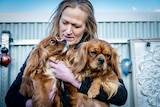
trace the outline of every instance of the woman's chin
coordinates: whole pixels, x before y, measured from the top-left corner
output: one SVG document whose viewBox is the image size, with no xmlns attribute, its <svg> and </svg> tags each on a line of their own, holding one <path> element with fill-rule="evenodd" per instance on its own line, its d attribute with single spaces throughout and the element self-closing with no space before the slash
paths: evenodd
<svg viewBox="0 0 160 107">
<path fill-rule="evenodd" d="M 69 46 L 76 45 L 72 42 L 66 41 L 68 42 L 67 43 Z"/>
</svg>

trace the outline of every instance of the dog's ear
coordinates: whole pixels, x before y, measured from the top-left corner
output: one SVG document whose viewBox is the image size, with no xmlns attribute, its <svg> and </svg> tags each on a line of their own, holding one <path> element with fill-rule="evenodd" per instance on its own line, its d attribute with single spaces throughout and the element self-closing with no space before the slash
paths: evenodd
<svg viewBox="0 0 160 107">
<path fill-rule="evenodd" d="M 78 48 L 76 53 L 75 54 L 75 58 L 74 59 L 72 69 L 73 67 L 72 71 L 73 69 L 73 72 L 81 72 L 84 68 L 87 62 L 88 50 L 88 43 L 87 42 L 83 42 L 79 48 Z"/>
<path fill-rule="evenodd" d="M 111 64 L 112 68 L 118 77 L 121 78 L 121 75 L 119 69 L 119 57 L 115 49 L 113 47 L 112 49 L 111 62 Z"/>
<path fill-rule="evenodd" d="M 28 58 L 26 69 L 25 67 L 24 75 L 26 76 L 30 76 L 34 77 L 35 73 L 40 72 L 42 71 L 35 71 L 38 70 L 42 70 L 42 69 L 45 65 L 49 52 L 44 48 L 40 46 L 37 46 L 30 55 L 29 60 Z"/>
<path fill-rule="evenodd" d="M 28 98 L 32 98 L 34 93 L 34 88 L 33 84 L 32 79 L 27 77 L 23 77 L 22 80 L 22 84 L 20 86 L 19 92 L 24 96 Z"/>
</svg>

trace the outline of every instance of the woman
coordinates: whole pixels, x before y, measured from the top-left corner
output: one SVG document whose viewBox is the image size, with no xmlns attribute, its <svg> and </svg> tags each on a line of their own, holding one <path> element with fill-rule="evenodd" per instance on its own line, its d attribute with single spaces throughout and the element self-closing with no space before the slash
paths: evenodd
<svg viewBox="0 0 160 107">
<path fill-rule="evenodd" d="M 63 0 L 59 5 L 57 9 L 53 15 L 52 24 L 50 32 L 51 35 L 54 35 L 66 40 L 69 45 L 69 49 L 76 49 L 78 48 L 78 44 L 96 37 L 97 26 L 96 23 L 94 15 L 94 11 L 91 3 L 87 0 Z M 55 73 L 57 78 L 70 83 L 77 88 L 79 92 L 86 94 L 90 86 L 92 81 L 88 78 L 86 78 L 81 84 L 76 81 L 72 72 L 62 61 L 56 61 L 52 58 L 50 58 L 50 65 L 51 69 L 50 70 L 54 73 Z M 9 89 L 5 99 L 7 107 L 32 107 L 32 99 L 29 99 L 21 95 L 18 91 L 20 87 L 21 82 L 24 69 L 25 69 L 26 63 L 26 61 L 22 66 L 21 70 L 16 79 L 13 83 Z M 119 79 L 119 81 L 122 85 L 119 88 L 117 94 L 112 97 L 108 100 L 107 101 L 108 96 L 102 89 L 100 93 L 96 98 L 97 99 L 103 102 L 109 103 L 117 105 L 121 105 L 125 104 L 127 97 L 127 91 L 125 87 L 122 79 Z M 69 107 L 69 98 L 66 96 L 69 94 L 67 89 L 65 89 L 65 91 L 60 93 L 61 99 L 64 105 L 64 106 Z M 56 90 L 52 90 L 49 94 L 49 98 L 54 98 L 54 94 Z"/>
</svg>

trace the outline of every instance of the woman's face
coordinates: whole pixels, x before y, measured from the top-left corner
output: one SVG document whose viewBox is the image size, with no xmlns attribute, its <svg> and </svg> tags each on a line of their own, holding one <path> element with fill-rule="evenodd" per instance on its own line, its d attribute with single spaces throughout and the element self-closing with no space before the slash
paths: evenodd
<svg viewBox="0 0 160 107">
<path fill-rule="evenodd" d="M 82 38 L 85 31 L 86 25 L 86 19 L 87 15 L 84 11 L 77 7 L 75 8 L 67 7 L 62 13 L 59 24 L 60 36 L 61 39 L 64 39 L 68 41 L 66 42 L 70 45 L 74 45 L 78 43 Z"/>
</svg>

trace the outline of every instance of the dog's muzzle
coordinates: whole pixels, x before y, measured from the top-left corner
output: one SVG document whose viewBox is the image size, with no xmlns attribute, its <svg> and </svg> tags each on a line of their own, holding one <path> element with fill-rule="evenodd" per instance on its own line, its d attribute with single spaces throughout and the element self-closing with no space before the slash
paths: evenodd
<svg viewBox="0 0 160 107">
<path fill-rule="evenodd" d="M 102 66 L 103 65 L 105 60 L 102 58 L 98 58 L 98 65 Z"/>
<path fill-rule="evenodd" d="M 66 52 L 67 51 L 69 46 L 68 45 L 66 40 L 62 40 L 61 42 L 66 46 L 64 47 L 63 52 Z"/>
<path fill-rule="evenodd" d="M 67 41 L 66 40 L 62 40 L 62 42 L 65 46 L 67 43 Z"/>
</svg>

